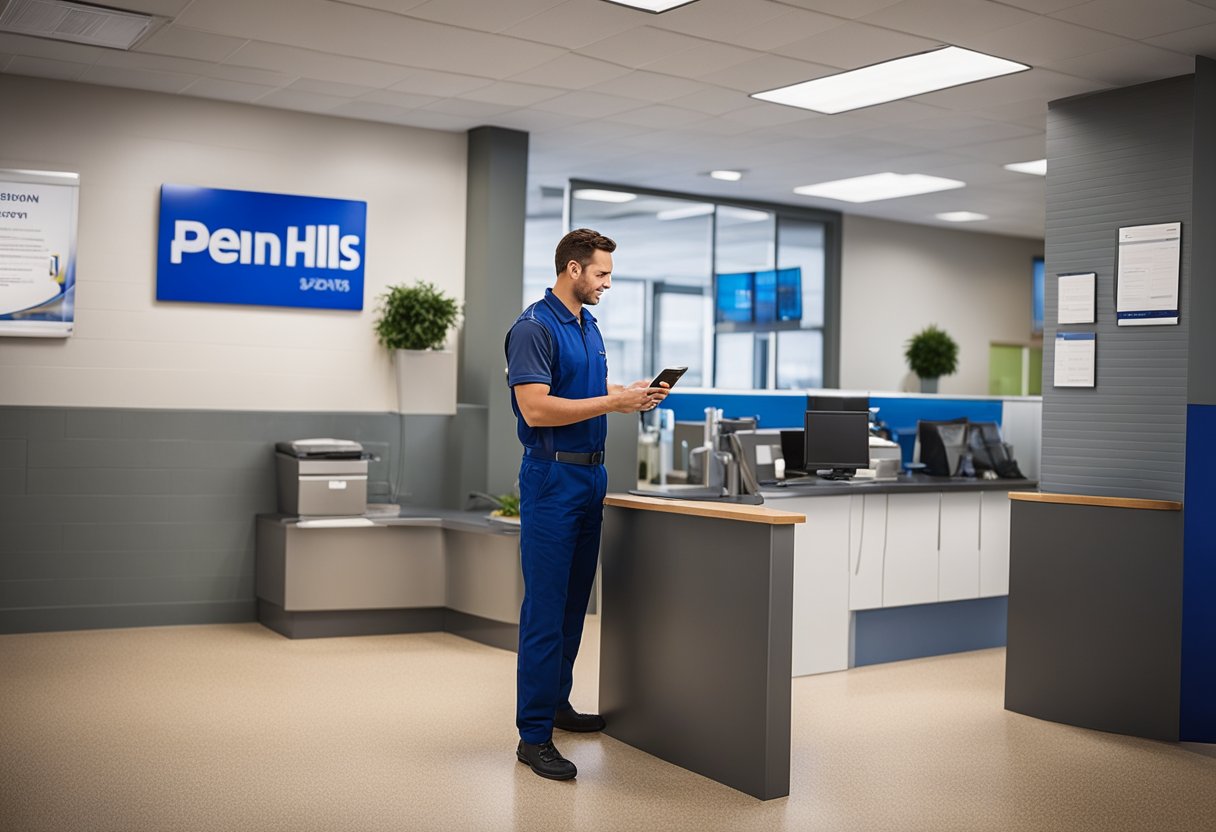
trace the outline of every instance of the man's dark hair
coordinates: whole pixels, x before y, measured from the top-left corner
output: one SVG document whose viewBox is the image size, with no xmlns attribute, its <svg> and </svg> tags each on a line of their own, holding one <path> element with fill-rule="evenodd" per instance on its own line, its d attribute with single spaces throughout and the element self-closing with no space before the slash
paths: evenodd
<svg viewBox="0 0 1216 832">
<path fill-rule="evenodd" d="M 555 255 L 556 274 L 561 274 L 571 260 L 577 261 L 581 266 L 588 266 L 597 249 L 610 253 L 616 249 L 616 242 L 592 229 L 580 228 L 567 233 L 557 245 Z"/>
</svg>

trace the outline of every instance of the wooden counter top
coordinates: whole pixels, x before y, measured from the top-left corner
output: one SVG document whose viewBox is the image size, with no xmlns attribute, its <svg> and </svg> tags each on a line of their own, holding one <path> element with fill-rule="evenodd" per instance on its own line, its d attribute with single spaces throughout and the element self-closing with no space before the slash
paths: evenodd
<svg viewBox="0 0 1216 832">
<path fill-rule="evenodd" d="M 771 525 L 784 525 L 804 523 L 806 518 L 805 514 L 772 509 L 767 507 L 723 502 L 671 499 L 620 494 L 608 494 L 603 502 L 607 506 L 697 516 Z"/>
<path fill-rule="evenodd" d="M 1182 503 L 1175 501 L 1082 495 L 1077 495 L 1031 492 L 1010 492 L 1009 496 L 1011 500 L 1034 502 L 1081 505 L 1149 510 L 1172 511 L 1182 511 Z"/>
</svg>

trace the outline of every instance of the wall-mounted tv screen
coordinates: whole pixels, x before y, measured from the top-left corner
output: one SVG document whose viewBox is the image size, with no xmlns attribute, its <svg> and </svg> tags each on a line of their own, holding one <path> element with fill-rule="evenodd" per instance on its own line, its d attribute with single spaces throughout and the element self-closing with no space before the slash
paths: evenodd
<svg viewBox="0 0 1216 832">
<path fill-rule="evenodd" d="M 1045 280 L 1045 266 L 1044 257 L 1036 256 L 1033 260 L 1032 322 L 1032 335 L 1042 335 L 1044 328 Z"/>
<path fill-rule="evenodd" d="M 717 322 L 751 323 L 753 319 L 753 297 L 755 272 L 720 274 L 717 279 L 716 300 L 716 318 Z"/>
<path fill-rule="evenodd" d="M 717 275 L 716 308 L 716 322 L 768 324 L 777 322 L 802 321 L 801 268 L 795 267 L 776 270 L 723 274 Z"/>
</svg>

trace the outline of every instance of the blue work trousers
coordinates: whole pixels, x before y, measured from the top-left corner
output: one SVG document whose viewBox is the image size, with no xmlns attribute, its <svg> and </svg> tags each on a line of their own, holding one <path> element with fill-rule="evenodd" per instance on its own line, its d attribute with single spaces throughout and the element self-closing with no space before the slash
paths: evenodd
<svg viewBox="0 0 1216 832">
<path fill-rule="evenodd" d="M 577 653 L 598 558 L 607 473 L 602 465 L 588 466 L 524 457 L 520 468 L 521 561 L 525 590 L 520 616 L 517 676 L 517 726 L 523 741 L 535 744 L 550 740 L 555 712 L 568 707 Z"/>
</svg>

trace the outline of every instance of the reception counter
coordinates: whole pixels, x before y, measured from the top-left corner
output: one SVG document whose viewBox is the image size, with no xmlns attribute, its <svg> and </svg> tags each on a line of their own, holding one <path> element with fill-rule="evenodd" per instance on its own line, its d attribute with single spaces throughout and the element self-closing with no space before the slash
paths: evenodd
<svg viewBox="0 0 1216 832">
<path fill-rule="evenodd" d="M 805 521 L 804 515 L 768 507 L 611 495 L 606 499 L 601 557 L 602 577 L 600 709 L 607 722 L 607 734 L 642 750 L 764 800 L 789 794 L 790 753 L 791 649 L 795 526 Z"/>
</svg>

